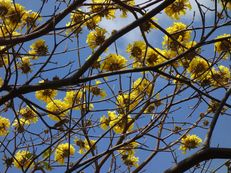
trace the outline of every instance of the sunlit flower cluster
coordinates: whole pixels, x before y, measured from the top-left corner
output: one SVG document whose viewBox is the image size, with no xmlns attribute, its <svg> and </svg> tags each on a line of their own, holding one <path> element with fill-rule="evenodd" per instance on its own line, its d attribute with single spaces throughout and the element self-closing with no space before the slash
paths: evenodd
<svg viewBox="0 0 231 173">
<path fill-rule="evenodd" d="M 177 0 L 175 1 L 167 7 L 164 10 L 164 11 L 167 15 L 173 19 L 179 20 L 181 16 L 185 15 L 186 14 L 186 10 L 189 9 L 191 9 L 192 8 L 190 3 L 189 0 Z"/>
<path fill-rule="evenodd" d="M 55 152 L 54 160 L 60 164 L 64 164 L 65 158 L 69 157 L 73 155 L 74 155 L 75 151 L 75 150 L 74 146 L 68 143 L 62 143 L 64 144 L 59 144 L 56 149 Z"/>
<path fill-rule="evenodd" d="M 23 169 L 30 167 L 28 166 L 32 167 L 33 165 L 33 163 L 31 163 L 33 158 L 33 154 L 26 150 L 20 150 L 15 154 L 13 163 L 15 167 L 20 169 L 25 168 Z"/>
<path fill-rule="evenodd" d="M 91 139 L 87 140 L 87 139 L 82 140 L 77 138 L 76 137 L 74 141 L 75 143 L 79 148 L 79 154 L 83 154 L 91 149 L 94 150 L 96 149 L 96 146 L 94 145 L 96 141 L 94 140 L 89 140 Z"/>
<path fill-rule="evenodd" d="M 105 115 L 100 118 L 100 125 L 103 130 L 105 130 L 109 128 L 109 127 L 113 129 L 114 132 L 120 134 L 127 131 L 131 131 L 133 128 L 133 123 L 131 123 L 132 119 L 130 116 L 131 115 L 126 115 L 126 116 L 121 114 L 117 115 L 116 112 L 112 111 L 108 111 L 108 117 L 105 116 Z"/>
<path fill-rule="evenodd" d="M 202 139 L 196 135 L 188 135 L 184 136 L 181 140 L 180 151 L 181 149 L 183 153 L 186 153 L 187 150 L 195 149 L 195 148 L 199 147 L 202 142 Z"/>
<path fill-rule="evenodd" d="M 7 118 L 3 118 L 5 117 L 0 116 L 0 136 L 6 136 L 8 134 L 10 125 L 10 120 Z"/>
<path fill-rule="evenodd" d="M 103 61 L 101 65 L 101 69 L 107 71 L 114 71 L 119 70 L 125 67 L 127 61 L 123 56 L 114 54 L 110 54 L 106 56 L 104 61 Z"/>
</svg>

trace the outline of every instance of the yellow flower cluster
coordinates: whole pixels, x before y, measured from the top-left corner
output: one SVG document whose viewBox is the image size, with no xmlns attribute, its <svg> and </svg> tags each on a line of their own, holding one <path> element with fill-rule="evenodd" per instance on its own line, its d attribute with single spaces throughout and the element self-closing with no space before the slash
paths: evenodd
<svg viewBox="0 0 231 173">
<path fill-rule="evenodd" d="M 190 9 L 192 8 L 190 3 L 189 0 L 177 0 L 175 1 L 167 7 L 164 10 L 164 11 L 167 15 L 173 19 L 179 20 L 181 16 L 185 15 L 186 14 L 186 10 L 188 9 L 192 10 Z"/>
<path fill-rule="evenodd" d="M 125 67 L 127 61 L 123 56 L 114 54 L 109 54 L 109 55 L 104 58 L 106 59 L 102 62 L 101 66 L 101 70 L 110 71 L 114 71 L 119 70 Z"/>
<path fill-rule="evenodd" d="M 180 151 L 181 149 L 183 153 L 186 153 L 187 150 L 189 150 L 199 147 L 199 146 L 202 142 L 202 139 L 196 135 L 188 135 L 184 136 L 181 140 Z"/>
<path fill-rule="evenodd" d="M 31 65 L 30 58 L 31 57 L 25 56 L 21 58 L 21 63 L 20 61 L 17 65 L 17 68 L 21 70 L 22 72 L 22 73 L 26 74 L 32 71 L 31 69 Z"/>
<path fill-rule="evenodd" d="M 191 35 L 190 37 L 191 31 L 187 31 L 187 27 L 184 23 L 180 22 L 174 22 L 174 24 L 170 27 L 169 27 L 165 30 L 170 34 L 173 39 L 172 39 L 166 35 L 164 37 L 163 46 L 165 49 L 169 49 L 178 52 L 181 47 L 179 43 L 181 43 L 183 45 L 190 41 Z"/>
<path fill-rule="evenodd" d="M 68 143 L 62 143 L 64 144 L 59 144 L 56 149 L 55 152 L 54 160 L 60 164 L 64 164 L 65 158 L 69 157 L 73 155 L 74 155 L 75 151 L 75 150 L 74 146 Z"/>
<path fill-rule="evenodd" d="M 97 28 L 96 29 L 90 32 L 87 37 L 86 42 L 91 49 L 94 49 L 103 44 L 106 38 L 105 34 L 106 34 L 107 31 L 105 29 Z"/>
<path fill-rule="evenodd" d="M 48 52 L 48 47 L 45 41 L 45 40 L 44 40 L 41 39 L 37 40 L 30 46 L 31 50 L 30 49 L 28 53 L 34 58 L 32 59 L 37 59 L 39 55 L 40 56 L 45 56 Z"/>
<path fill-rule="evenodd" d="M 130 123 L 132 120 L 130 116 L 130 115 L 125 116 L 121 114 L 117 115 L 116 112 L 112 111 L 108 111 L 108 119 L 106 116 L 102 116 L 100 119 L 100 123 L 101 123 L 100 127 L 104 130 L 108 129 L 109 127 L 113 127 L 112 128 L 114 132 L 119 134 L 123 133 L 125 129 L 127 130 L 124 132 L 128 131 L 128 132 L 132 130 L 134 125 L 133 122 L 131 125 Z M 129 128 L 128 125 L 128 124 L 130 124 Z"/>
<path fill-rule="evenodd" d="M 92 146 L 94 145 L 96 141 L 94 140 L 89 140 L 89 141 L 86 139 L 82 140 L 77 138 L 76 137 L 74 141 L 75 143 L 79 148 L 79 154 L 83 154 L 89 150 L 91 149 L 94 150 L 96 149 L 96 146 Z"/>
<path fill-rule="evenodd" d="M 32 166 L 33 168 L 33 163 L 30 162 L 32 162 L 33 154 L 28 151 L 24 150 L 20 150 L 15 154 L 13 163 L 15 167 L 20 169 L 25 168 L 23 169 L 28 168 L 29 164 L 31 169 Z"/>
<path fill-rule="evenodd" d="M 10 126 L 10 120 L 7 118 L 3 118 L 5 117 L 0 116 L 0 136 L 6 136 L 8 134 L 8 130 Z"/>
<path fill-rule="evenodd" d="M 152 84 L 148 79 L 144 78 L 138 78 L 133 84 L 134 91 L 137 92 L 137 95 L 142 94 L 146 95 L 150 95 L 151 94 L 153 90 L 153 86 Z"/>
<path fill-rule="evenodd" d="M 225 39 L 221 41 L 219 41 L 214 44 L 215 48 L 215 52 L 216 50 L 219 54 L 224 53 L 224 58 L 227 58 L 231 51 L 231 38 L 226 38 L 228 39 Z M 231 37 L 231 34 L 224 34 L 219 36 L 215 39 L 218 39 L 227 37 Z"/>
<path fill-rule="evenodd" d="M 4 31 L 6 35 L 4 36 L 14 33 L 14 30 L 21 28 L 23 28 L 26 24 L 27 28 L 28 29 L 33 29 L 36 25 L 36 21 L 41 19 L 40 15 L 37 13 L 30 10 L 28 11 L 21 5 L 17 3 L 13 3 L 12 0 L 1 0 L 0 3 L 0 17 L 3 22 L 5 28 L 7 28 L 8 29 Z"/>
<path fill-rule="evenodd" d="M 122 155 L 122 159 L 125 165 L 129 167 L 134 167 L 132 166 L 137 167 L 140 165 L 138 165 L 139 159 L 139 158 L 133 155 Z"/>
<path fill-rule="evenodd" d="M 98 86 L 102 83 L 98 80 L 97 81 L 96 79 L 95 84 L 94 86 L 90 86 L 86 89 L 90 89 L 88 90 L 95 96 L 101 96 L 102 98 L 106 97 L 106 92 Z"/>
<path fill-rule="evenodd" d="M 47 106 L 46 107 L 48 111 L 52 112 L 48 114 L 49 118 L 50 118 L 55 121 L 60 121 L 65 118 L 66 118 L 66 116 L 68 112 L 68 108 L 69 108 L 67 103 L 61 100 L 56 99 L 51 101 L 47 104 Z"/>
<path fill-rule="evenodd" d="M 47 103 L 53 100 L 54 98 L 57 94 L 57 90 L 51 89 L 47 89 L 43 90 L 40 90 L 35 92 L 35 95 L 37 99 L 43 101 Z M 43 83 L 47 81 L 41 80 L 43 81 L 39 81 L 39 83 Z"/>
<path fill-rule="evenodd" d="M 21 119 L 25 119 L 23 120 L 22 121 L 26 120 L 24 121 L 28 121 L 28 123 L 36 123 L 38 121 L 38 117 L 35 111 L 33 111 L 37 109 L 33 107 L 34 110 L 28 106 L 25 107 L 20 109 L 19 111 L 19 115 L 23 116 L 22 117 Z"/>
</svg>

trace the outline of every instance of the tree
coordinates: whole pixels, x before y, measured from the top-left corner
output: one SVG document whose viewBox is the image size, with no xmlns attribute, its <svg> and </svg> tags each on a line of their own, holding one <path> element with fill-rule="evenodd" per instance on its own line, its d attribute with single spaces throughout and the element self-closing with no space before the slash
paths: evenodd
<svg viewBox="0 0 231 173">
<path fill-rule="evenodd" d="M 20 171 L 25 172 L 110 172 L 160 172 L 177 173 L 186 171 L 195 172 L 208 172 L 225 171 L 230 172 L 231 149 L 229 144 L 230 138 L 225 128 L 230 122 L 230 97 L 231 92 L 230 83 L 231 19 L 230 15 L 231 5 L 230 0 L 209 0 L 205 1 L 173 0 L 148 0 L 144 1 L 126 0 L 69 0 L 33 1 L 29 4 L 22 1 L 0 0 L 0 16 L 1 20 L 0 41 L 1 48 L 0 65 L 0 105 L 0 144 L 1 166 L 4 172 Z M 221 135 L 225 136 L 219 141 Z"/>
</svg>

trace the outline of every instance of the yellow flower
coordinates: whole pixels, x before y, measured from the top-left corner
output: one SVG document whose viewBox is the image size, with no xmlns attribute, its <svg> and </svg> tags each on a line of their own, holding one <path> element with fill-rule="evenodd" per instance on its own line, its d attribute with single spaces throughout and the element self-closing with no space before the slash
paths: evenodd
<svg viewBox="0 0 231 173">
<path fill-rule="evenodd" d="M 208 106 L 209 106 L 207 110 L 209 114 L 210 113 L 215 113 L 216 112 L 220 105 L 220 103 L 216 101 L 212 100 L 211 100 Z M 221 116 L 227 109 L 227 107 L 223 107 L 221 112 Z"/>
<path fill-rule="evenodd" d="M 160 55 L 158 54 L 160 53 L 161 55 L 161 50 L 157 48 L 156 47 L 154 51 L 152 48 L 148 48 L 147 52 L 147 56 L 145 57 L 145 61 L 147 66 L 154 66 L 162 63 L 166 60 Z M 159 53 L 157 53 L 158 51 Z"/>
<path fill-rule="evenodd" d="M 197 77 L 197 80 L 201 80 L 207 75 L 209 67 L 209 63 L 207 61 L 200 57 L 195 57 L 191 62 L 189 65 L 188 69 L 187 69 L 191 74 L 191 78 L 196 79 Z"/>
<path fill-rule="evenodd" d="M 181 140 L 180 151 L 181 149 L 183 153 L 186 153 L 187 150 L 189 150 L 199 147 L 199 146 L 202 142 L 202 139 L 196 135 L 188 135 L 184 136 Z"/>
<path fill-rule="evenodd" d="M 16 3 L 17 4 L 11 5 L 11 9 L 10 7 L 9 9 L 6 16 L 5 17 L 6 21 L 5 19 L 6 24 L 12 27 L 13 28 L 17 28 L 22 25 L 22 18 L 23 16 L 26 12 L 25 8 L 21 5 Z"/>
<path fill-rule="evenodd" d="M 122 155 L 122 159 L 125 165 L 129 167 L 134 167 L 132 166 L 137 167 L 140 165 L 138 165 L 139 159 L 139 158 L 133 155 Z"/>
<path fill-rule="evenodd" d="M 33 110 L 28 106 L 27 106 L 23 108 L 22 107 L 19 111 L 19 114 L 24 118 L 22 119 L 28 120 L 29 123 L 36 123 L 38 121 L 38 117 L 35 111 Z M 32 108 L 35 109 L 36 111 L 36 108 Z"/>
<path fill-rule="evenodd" d="M 97 83 L 93 86 L 89 86 L 88 88 L 93 95 L 96 96 L 101 96 L 102 98 L 106 97 L 106 92 L 98 86 L 102 83 L 98 80 L 97 79 L 95 83 Z"/>
<path fill-rule="evenodd" d="M 106 0 L 92 0 L 92 1 L 94 5 L 91 6 L 91 10 L 93 13 L 97 13 L 100 17 L 106 17 L 106 19 L 111 19 L 115 18 L 115 9 L 111 7 L 114 7 L 109 5 L 110 1 Z M 98 4 L 100 5 L 97 5 Z"/>
<path fill-rule="evenodd" d="M 8 133 L 8 129 L 10 126 L 10 120 L 1 116 L 0 117 L 0 136 L 6 136 Z"/>
<path fill-rule="evenodd" d="M 44 90 L 40 90 L 35 92 L 35 95 L 37 99 L 43 101 L 47 103 L 54 99 L 57 94 L 57 90 L 51 89 L 46 89 Z M 45 81 L 43 80 L 41 81 L 38 82 L 40 83 L 44 83 Z"/>
<path fill-rule="evenodd" d="M 30 124 L 29 120 L 25 120 L 24 118 L 18 118 L 20 119 L 15 119 L 12 125 L 13 127 L 18 128 L 23 127 L 25 125 L 29 125 Z"/>
<path fill-rule="evenodd" d="M 81 107 L 81 103 L 82 103 L 84 98 L 83 91 L 79 90 L 76 91 L 72 90 L 71 91 L 67 91 L 66 94 L 65 99 L 64 97 L 64 102 L 69 106 L 67 107 L 72 107 L 76 110 L 80 109 Z"/>
<path fill-rule="evenodd" d="M 119 134 L 123 133 L 126 127 L 127 130 L 124 132 L 129 131 L 128 132 L 132 130 L 134 125 L 133 122 L 128 128 L 128 125 L 132 120 L 130 116 L 130 115 L 125 116 L 121 114 L 117 115 L 114 111 L 108 111 L 108 116 L 110 120 L 109 125 L 111 128 L 112 126 L 113 131 L 118 134 Z"/>
<path fill-rule="evenodd" d="M 144 95 L 140 96 L 139 96 L 137 92 L 130 92 L 132 93 L 120 94 L 117 96 L 117 103 L 119 108 L 119 112 L 122 113 L 127 112 L 125 111 L 129 111 L 135 108 L 139 103 L 143 96 Z"/>
<path fill-rule="evenodd" d="M 13 162 L 15 167 L 20 169 L 23 168 L 25 169 L 26 168 L 30 165 L 30 169 L 33 165 L 33 162 L 31 165 L 32 157 L 33 159 L 33 154 L 28 151 L 24 150 L 20 150 L 15 154 L 14 159 L 14 161 Z"/>
<path fill-rule="evenodd" d="M 167 15 L 173 19 L 179 20 L 181 16 L 186 14 L 186 10 L 188 9 L 192 10 L 190 9 L 192 8 L 190 3 L 189 0 L 177 0 L 170 5 L 164 9 L 164 11 Z"/>
<path fill-rule="evenodd" d="M 114 54 L 109 54 L 109 55 L 104 58 L 106 59 L 102 62 L 101 66 L 101 70 L 110 71 L 114 71 L 122 69 L 125 67 L 127 61 L 123 56 Z"/>
<path fill-rule="evenodd" d="M 109 126 L 110 120 L 111 119 L 107 118 L 104 114 L 100 119 L 100 126 L 103 130 L 107 130 Z"/>
<path fill-rule="evenodd" d="M 224 53 L 225 53 L 224 57 L 222 58 L 227 58 L 230 53 L 231 49 L 231 38 L 227 39 L 225 39 L 221 41 L 217 42 L 214 44 L 215 48 L 215 52 L 216 50 L 219 54 Z M 231 34 L 225 34 L 218 36 L 216 39 L 228 37 L 231 37 Z"/>
<path fill-rule="evenodd" d="M 96 146 L 92 147 L 95 143 L 97 141 L 93 140 L 89 140 L 89 142 L 87 139 L 83 140 L 77 138 L 76 137 L 74 141 L 75 143 L 79 148 L 79 154 L 83 154 L 92 148 L 94 151 L 96 148 Z"/>
<path fill-rule="evenodd" d="M 33 29 L 37 26 L 36 21 L 41 20 L 42 20 L 42 17 L 38 14 L 40 13 L 34 12 L 31 10 L 27 11 L 26 10 L 25 14 L 24 14 L 22 19 L 25 24 L 26 24 L 27 28 L 27 29 L 31 29 L 31 28 Z"/>
<path fill-rule="evenodd" d="M 77 10 L 71 13 L 70 18 L 70 23 L 69 21 L 66 25 L 68 28 L 67 32 L 65 33 L 69 34 L 71 32 L 75 32 L 73 33 L 78 34 L 81 30 L 81 25 L 80 25 L 85 19 L 85 14 L 80 10 L 82 9 L 77 9 Z"/>
<path fill-rule="evenodd" d="M 125 155 L 134 155 L 135 153 L 135 151 L 134 151 L 139 145 L 140 144 L 136 142 L 132 142 L 124 146 L 117 150 L 120 154 Z"/>
<path fill-rule="evenodd" d="M 4 82 L 2 78 L 0 76 L 0 89 L 2 87 Z"/>
<path fill-rule="evenodd" d="M 153 87 L 152 89 L 153 84 L 147 79 L 143 78 L 138 78 L 133 84 L 133 86 L 134 90 L 138 92 L 139 95 L 140 93 L 150 95 L 152 91 Z"/>
<path fill-rule="evenodd" d="M 107 31 L 106 30 L 102 28 L 103 29 L 99 28 L 94 29 L 96 30 L 90 32 L 87 37 L 86 42 L 91 49 L 94 49 L 103 44 L 106 38 L 105 34 L 106 34 Z"/>
<path fill-rule="evenodd" d="M 129 44 L 127 47 L 126 51 L 129 53 L 130 53 L 131 58 L 135 58 L 136 61 L 142 62 L 146 48 L 146 45 L 144 41 L 136 41 L 134 42 L 132 43 L 134 44 Z"/>
<path fill-rule="evenodd" d="M 178 51 L 181 47 L 179 43 L 180 43 L 184 45 L 185 44 L 190 41 L 191 35 L 190 37 L 191 31 L 187 31 L 187 27 L 184 23 L 178 22 L 174 22 L 174 24 L 166 29 L 166 30 L 176 41 L 173 40 L 166 35 L 164 36 L 163 47 L 166 49 L 170 49 L 174 51 Z"/>
<path fill-rule="evenodd" d="M 40 39 L 38 40 L 37 40 L 30 46 L 31 50 L 30 49 L 28 53 L 33 56 L 34 60 L 35 59 L 39 58 L 36 56 L 45 56 L 48 52 L 48 46 L 46 44 L 45 40 Z"/>
<path fill-rule="evenodd" d="M 0 3 L 0 17 L 3 18 L 6 16 L 9 11 L 9 10 L 12 6 L 13 5 L 11 0 L 1 0 Z"/>
<path fill-rule="evenodd" d="M 91 15 L 93 16 L 88 16 L 89 20 L 88 18 L 87 20 L 84 24 L 86 25 L 89 30 L 92 30 L 96 29 L 96 28 L 98 24 L 101 20 L 101 17 L 97 15 Z"/>
<path fill-rule="evenodd" d="M 25 56 L 21 58 L 21 62 L 17 64 L 19 65 L 17 66 L 19 70 L 20 68 L 22 72 L 22 73 L 26 74 L 32 71 L 31 68 L 30 57 L 26 56 Z"/>
<path fill-rule="evenodd" d="M 218 70 L 212 69 L 211 74 L 211 84 L 216 87 L 225 86 L 230 82 L 230 77 L 231 77 L 229 68 L 222 65 L 220 65 L 219 67 L 218 65 Z"/>
<path fill-rule="evenodd" d="M 66 102 L 59 100 L 55 99 L 57 100 L 53 100 L 48 103 L 46 107 L 47 110 L 51 112 L 53 112 L 48 114 L 49 118 L 50 118 L 55 121 L 59 121 L 65 118 L 66 118 L 67 111 L 68 107 L 68 104 Z"/>
<path fill-rule="evenodd" d="M 54 160 L 59 163 L 62 164 L 64 163 L 65 158 L 70 157 L 68 156 L 74 155 L 75 151 L 75 148 L 73 147 L 74 146 L 68 143 L 63 143 L 65 144 L 59 144 L 56 149 L 55 151 L 55 155 L 54 153 L 55 157 Z"/>
<path fill-rule="evenodd" d="M 152 19 L 146 21 L 140 25 L 140 26 L 142 30 L 143 31 L 148 33 L 148 31 L 149 33 L 151 29 L 155 29 L 156 28 L 152 23 L 153 20 L 156 24 L 157 20 L 155 17 L 150 18 Z"/>
<path fill-rule="evenodd" d="M 122 18 L 126 18 L 127 16 L 127 12 L 129 11 L 125 8 L 119 5 L 118 5 L 117 9 L 118 9 L 123 13 L 119 16 Z M 122 2 L 125 3 L 127 5 L 132 7 L 135 6 L 135 1 L 133 0 L 128 0 L 130 1 L 126 1 Z"/>
</svg>

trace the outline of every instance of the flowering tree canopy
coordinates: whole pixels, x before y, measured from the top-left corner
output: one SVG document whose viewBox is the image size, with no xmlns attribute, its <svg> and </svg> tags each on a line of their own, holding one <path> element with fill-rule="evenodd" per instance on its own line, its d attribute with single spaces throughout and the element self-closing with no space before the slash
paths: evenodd
<svg viewBox="0 0 231 173">
<path fill-rule="evenodd" d="M 186 171 L 193 172 L 231 172 L 231 137 L 225 132 L 230 130 L 231 100 L 231 75 L 230 71 L 231 61 L 231 0 L 64 0 L 32 0 L 28 2 L 21 0 L 0 0 L 0 157 L 0 164 L 3 172 L 87 172 L 134 172 L 154 172 L 178 173 Z"/>
</svg>

